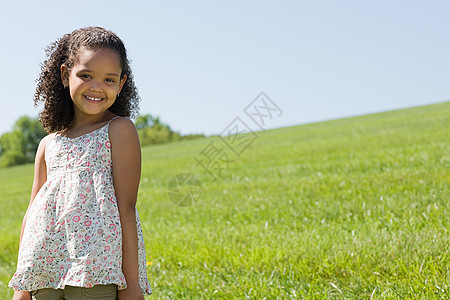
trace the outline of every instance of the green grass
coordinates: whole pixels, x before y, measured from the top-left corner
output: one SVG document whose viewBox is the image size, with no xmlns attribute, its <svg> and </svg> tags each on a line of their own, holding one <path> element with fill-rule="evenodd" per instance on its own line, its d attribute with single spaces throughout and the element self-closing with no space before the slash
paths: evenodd
<svg viewBox="0 0 450 300">
<path fill-rule="evenodd" d="M 325 122 L 257 132 L 258 138 L 239 158 L 230 156 L 234 160 L 215 182 L 193 160 L 212 140 L 218 147 L 222 142 L 216 137 L 143 148 L 143 170 L 138 205 L 145 237 L 148 259 L 151 263 L 147 270 L 154 293 L 149 299 L 264 299 L 430 299 L 449 299 L 450 292 L 449 228 L 450 102 L 432 105 Z M 0 299 L 11 299 L 12 291 L 7 288 L 7 283 L 14 272 L 21 221 L 28 202 L 32 179 L 32 165 L 0 170 Z M 184 172 L 196 174 L 202 183 L 203 191 L 201 198 L 193 205 L 186 207 L 176 206 L 167 196 L 167 184 L 174 175 Z"/>
</svg>

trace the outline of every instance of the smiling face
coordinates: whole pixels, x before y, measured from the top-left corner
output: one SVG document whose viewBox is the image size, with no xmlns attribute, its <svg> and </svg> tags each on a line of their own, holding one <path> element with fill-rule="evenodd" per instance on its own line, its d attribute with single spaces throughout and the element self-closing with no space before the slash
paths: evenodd
<svg viewBox="0 0 450 300">
<path fill-rule="evenodd" d="M 106 48 L 96 49 L 97 50 L 82 49 L 79 53 L 78 59 L 70 71 L 65 65 L 61 66 L 61 77 L 64 85 L 69 87 L 74 106 L 74 117 L 85 115 L 88 116 L 102 115 L 106 110 L 114 104 L 117 95 L 121 90 L 126 80 L 126 76 L 120 77 L 122 70 L 118 54 L 114 51 Z"/>
</svg>

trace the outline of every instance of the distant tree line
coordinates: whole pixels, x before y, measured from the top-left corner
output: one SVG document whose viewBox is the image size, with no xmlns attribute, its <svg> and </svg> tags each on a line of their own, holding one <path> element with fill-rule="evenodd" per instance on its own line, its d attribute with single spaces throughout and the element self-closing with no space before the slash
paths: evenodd
<svg viewBox="0 0 450 300">
<path fill-rule="evenodd" d="M 155 117 L 150 114 L 146 114 L 137 117 L 135 123 L 139 136 L 141 146 L 144 146 L 152 144 L 159 144 L 178 141 L 194 139 L 196 138 L 205 137 L 203 134 L 192 134 L 181 136 L 180 133 L 173 131 L 168 124 L 163 124 L 158 116 Z"/>
<path fill-rule="evenodd" d="M 16 121 L 11 132 L 6 133 L 0 136 L 0 167 L 6 167 L 34 162 L 35 153 L 41 139 L 47 135 L 37 118 L 32 118 L 27 116 L 23 116 Z M 159 144 L 187 140 L 204 137 L 204 134 L 191 134 L 182 136 L 177 132 L 171 130 L 170 126 L 161 122 L 159 117 L 155 117 L 149 114 L 138 116 L 135 123 L 142 147 L 153 144 Z"/>
</svg>

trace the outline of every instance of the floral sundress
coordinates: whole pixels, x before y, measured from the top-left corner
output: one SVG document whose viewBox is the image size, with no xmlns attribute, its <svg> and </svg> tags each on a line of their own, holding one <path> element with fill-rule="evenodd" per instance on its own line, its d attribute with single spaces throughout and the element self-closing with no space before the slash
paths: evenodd
<svg viewBox="0 0 450 300">
<path fill-rule="evenodd" d="M 111 145 L 108 132 L 110 121 L 106 125 L 87 134 L 74 138 L 69 138 L 53 132 L 45 147 L 45 159 L 47 167 L 47 180 L 37 194 L 29 210 L 20 248 L 16 273 L 12 277 L 8 287 L 29 291 L 45 288 L 62 289 L 66 286 L 89 287 L 96 285 L 117 284 L 119 290 L 127 288 L 126 282 L 122 270 L 122 242 L 121 227 L 112 174 Z M 136 218 L 138 234 L 139 272 L 139 283 L 144 294 L 151 294 L 152 290 L 147 278 L 145 246 L 139 216 L 136 209 Z"/>
</svg>

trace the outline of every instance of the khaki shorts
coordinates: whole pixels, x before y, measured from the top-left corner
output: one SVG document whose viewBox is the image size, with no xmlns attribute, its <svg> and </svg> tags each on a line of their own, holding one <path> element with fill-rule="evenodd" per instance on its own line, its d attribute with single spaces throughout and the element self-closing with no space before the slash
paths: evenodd
<svg viewBox="0 0 450 300">
<path fill-rule="evenodd" d="M 75 300 L 86 300 L 90 299 L 105 300 L 117 300 L 117 285 L 111 284 L 113 285 L 97 285 L 91 288 L 84 288 L 80 287 L 66 286 L 65 289 L 53 289 L 49 288 L 36 290 L 31 292 L 32 298 L 34 300 Z"/>
</svg>

